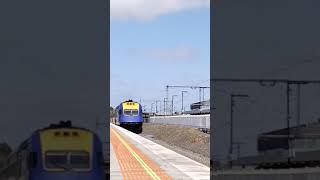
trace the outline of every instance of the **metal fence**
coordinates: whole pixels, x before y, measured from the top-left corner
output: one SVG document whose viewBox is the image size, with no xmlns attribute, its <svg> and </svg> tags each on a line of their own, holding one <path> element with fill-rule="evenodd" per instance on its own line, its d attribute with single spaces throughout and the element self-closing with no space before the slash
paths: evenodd
<svg viewBox="0 0 320 180">
<path fill-rule="evenodd" d="M 180 115 L 178 116 L 152 116 L 149 118 L 149 122 L 152 123 L 163 124 L 167 124 L 182 125 L 189 126 L 197 128 L 203 128 L 210 129 L 210 115 Z"/>
</svg>

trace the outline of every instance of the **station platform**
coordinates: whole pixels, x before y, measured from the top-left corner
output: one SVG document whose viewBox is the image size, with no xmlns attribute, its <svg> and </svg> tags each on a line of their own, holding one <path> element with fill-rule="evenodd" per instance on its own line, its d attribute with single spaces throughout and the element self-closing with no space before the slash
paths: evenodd
<svg viewBox="0 0 320 180">
<path fill-rule="evenodd" d="M 158 179 L 175 179 L 206 180 L 210 179 L 210 168 L 193 160 L 192 160 L 173 151 L 136 134 L 111 123 L 110 125 L 110 179 Z"/>
</svg>

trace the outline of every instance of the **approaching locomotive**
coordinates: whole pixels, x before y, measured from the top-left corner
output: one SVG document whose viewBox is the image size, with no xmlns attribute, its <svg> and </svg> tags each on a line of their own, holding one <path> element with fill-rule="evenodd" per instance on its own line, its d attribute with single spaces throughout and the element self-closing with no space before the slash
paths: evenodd
<svg viewBox="0 0 320 180">
<path fill-rule="evenodd" d="M 105 180 L 104 164 L 102 143 L 94 132 L 82 128 L 72 127 L 71 122 L 67 121 L 52 125 L 50 127 L 42 129 L 36 131 L 18 147 L 18 149 L 9 156 L 4 167 L 0 172 L 0 180 L 10 179 L 21 180 L 94 180 Z"/>
<path fill-rule="evenodd" d="M 116 116 L 116 124 L 120 125 L 120 126 L 138 133 L 141 133 L 142 131 L 143 120 L 142 111 L 142 106 L 138 103 L 131 100 L 127 100 L 129 101 L 122 102 L 119 106 L 116 107 L 117 118 Z"/>
</svg>

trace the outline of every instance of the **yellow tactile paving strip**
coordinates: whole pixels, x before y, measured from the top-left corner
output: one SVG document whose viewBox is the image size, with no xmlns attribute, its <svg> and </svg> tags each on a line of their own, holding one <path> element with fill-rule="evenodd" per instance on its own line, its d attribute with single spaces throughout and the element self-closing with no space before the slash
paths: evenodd
<svg viewBox="0 0 320 180">
<path fill-rule="evenodd" d="M 111 127 L 110 135 L 110 139 L 120 167 L 121 172 L 124 180 L 142 180 L 146 179 L 148 180 L 153 179 L 158 180 L 162 179 L 169 180 L 173 179 L 167 175 L 157 164 L 145 155 L 138 149 L 133 145 L 127 142 L 127 140 L 115 130 Z"/>
</svg>

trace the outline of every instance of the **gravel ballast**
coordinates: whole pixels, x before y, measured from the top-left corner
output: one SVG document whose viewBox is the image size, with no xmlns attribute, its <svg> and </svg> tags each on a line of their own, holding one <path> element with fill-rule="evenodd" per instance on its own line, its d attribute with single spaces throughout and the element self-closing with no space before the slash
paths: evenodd
<svg viewBox="0 0 320 180">
<path fill-rule="evenodd" d="M 165 125 L 159 124 L 143 123 L 143 131 L 140 135 L 157 143 L 161 145 L 178 153 L 205 165 L 210 167 L 210 135 L 202 132 L 195 128 L 185 126 L 177 125 Z"/>
</svg>

